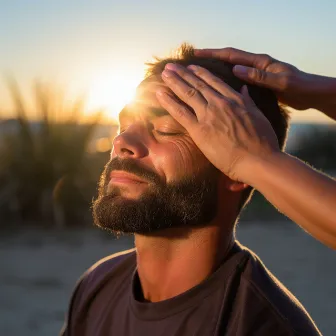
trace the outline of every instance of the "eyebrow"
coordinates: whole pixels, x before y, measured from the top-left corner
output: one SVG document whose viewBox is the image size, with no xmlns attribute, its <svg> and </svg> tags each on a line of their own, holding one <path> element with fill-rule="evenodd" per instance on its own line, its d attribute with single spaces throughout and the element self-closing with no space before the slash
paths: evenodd
<svg viewBox="0 0 336 336">
<path fill-rule="evenodd" d="M 159 117 L 168 116 L 170 115 L 166 110 L 162 108 L 149 107 L 145 109 L 148 111 L 150 115 L 152 115 L 155 117 Z M 126 106 L 120 111 L 119 115 L 119 119 L 122 118 L 126 118 L 131 116 L 134 112 L 132 112 L 128 106 Z"/>
</svg>

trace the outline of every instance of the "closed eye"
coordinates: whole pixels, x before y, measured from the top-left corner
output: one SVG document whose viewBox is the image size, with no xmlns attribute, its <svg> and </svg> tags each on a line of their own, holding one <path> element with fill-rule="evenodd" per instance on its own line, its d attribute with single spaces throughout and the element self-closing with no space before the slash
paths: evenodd
<svg viewBox="0 0 336 336">
<path fill-rule="evenodd" d="M 179 132 L 165 132 L 157 130 L 155 130 L 155 134 L 156 133 L 161 136 L 174 136 L 181 135 L 181 133 Z"/>
</svg>

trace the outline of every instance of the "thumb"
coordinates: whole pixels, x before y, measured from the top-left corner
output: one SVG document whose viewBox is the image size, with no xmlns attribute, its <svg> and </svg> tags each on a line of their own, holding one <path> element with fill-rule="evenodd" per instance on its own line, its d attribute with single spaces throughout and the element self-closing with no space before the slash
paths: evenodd
<svg viewBox="0 0 336 336">
<path fill-rule="evenodd" d="M 249 83 L 267 88 L 274 90 L 282 90 L 282 78 L 279 74 L 275 74 L 258 69 L 239 65 L 235 65 L 233 69 L 233 73 L 239 78 Z"/>
</svg>

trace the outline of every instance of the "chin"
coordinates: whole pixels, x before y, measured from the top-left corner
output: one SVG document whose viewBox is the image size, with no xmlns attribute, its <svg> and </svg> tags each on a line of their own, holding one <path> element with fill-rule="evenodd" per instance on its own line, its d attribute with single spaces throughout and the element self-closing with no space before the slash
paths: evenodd
<svg viewBox="0 0 336 336">
<path fill-rule="evenodd" d="M 136 206 L 136 204 L 139 200 L 139 197 L 131 196 L 129 195 L 119 194 L 117 195 L 112 195 L 104 196 L 101 200 L 102 203 L 106 203 L 106 207 L 110 207 L 109 208 L 111 214 L 116 213 L 120 214 L 121 213 L 125 211 L 129 206 Z"/>
<path fill-rule="evenodd" d="M 106 185 L 102 184 L 98 198 L 93 204 L 93 214 L 94 222 L 97 226 L 113 232 L 121 233 L 146 234 L 158 233 L 166 229 L 179 228 L 193 228 L 206 225 L 211 222 L 216 215 L 218 203 L 217 180 L 217 175 L 210 171 L 202 174 L 196 178 L 184 179 L 178 182 L 163 184 L 158 183 L 153 185 L 129 186 Z"/>
<path fill-rule="evenodd" d="M 95 201 L 93 205 L 93 217 L 95 225 L 99 227 L 115 233 L 123 233 L 130 234 L 147 231 L 143 220 L 140 220 L 142 216 L 140 208 L 141 208 L 141 202 L 137 200 L 119 194 L 117 195 L 112 195 L 104 196 Z"/>
<path fill-rule="evenodd" d="M 146 192 L 143 187 L 141 188 L 135 188 L 123 187 L 123 188 L 113 186 L 115 187 L 109 188 L 108 188 L 107 192 L 107 196 L 111 196 L 111 201 L 115 200 L 122 199 L 126 201 L 129 200 L 139 200 Z"/>
</svg>

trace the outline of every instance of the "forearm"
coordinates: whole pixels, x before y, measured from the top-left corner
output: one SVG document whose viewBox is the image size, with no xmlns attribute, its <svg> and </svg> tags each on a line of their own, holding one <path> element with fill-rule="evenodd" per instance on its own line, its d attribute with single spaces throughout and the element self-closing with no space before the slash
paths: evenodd
<svg viewBox="0 0 336 336">
<path fill-rule="evenodd" d="M 280 153 L 274 155 L 266 160 L 258 160 L 253 165 L 244 181 L 255 188 L 265 196 L 273 205 L 317 239 L 330 247 L 336 249 L 336 181 L 316 171 L 301 161 L 284 153 Z"/>
<path fill-rule="evenodd" d="M 307 82 L 305 95 L 307 100 L 310 104 L 310 107 L 318 110 L 324 113 L 336 121 L 336 78 L 322 76 L 309 74 L 304 78 L 308 78 Z"/>
</svg>

